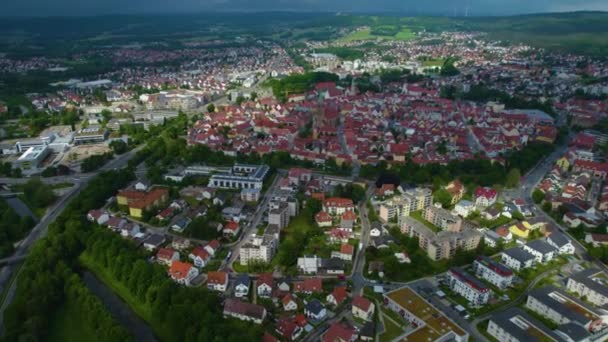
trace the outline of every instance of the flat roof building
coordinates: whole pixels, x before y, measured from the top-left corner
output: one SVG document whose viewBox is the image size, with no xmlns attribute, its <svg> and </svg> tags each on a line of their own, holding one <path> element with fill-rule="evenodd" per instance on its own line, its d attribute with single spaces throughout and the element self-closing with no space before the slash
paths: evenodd
<svg viewBox="0 0 608 342">
<path fill-rule="evenodd" d="M 73 139 L 75 145 L 91 143 L 100 143 L 105 141 L 109 132 L 105 128 L 99 127 L 90 127 L 88 128 L 83 128 L 77 131 Z"/>
<path fill-rule="evenodd" d="M 26 152 L 15 161 L 16 166 L 25 169 L 37 168 L 41 165 L 44 160 L 50 153 L 50 148 L 46 145 L 41 145 L 39 146 L 35 146 L 28 148 Z"/>
<path fill-rule="evenodd" d="M 522 342 L 534 342 L 557 341 L 564 341 L 557 334 L 550 330 L 539 321 L 535 319 L 519 308 L 512 308 L 495 314 L 490 318 L 487 329 L 488 333 L 499 341 Z"/>
</svg>

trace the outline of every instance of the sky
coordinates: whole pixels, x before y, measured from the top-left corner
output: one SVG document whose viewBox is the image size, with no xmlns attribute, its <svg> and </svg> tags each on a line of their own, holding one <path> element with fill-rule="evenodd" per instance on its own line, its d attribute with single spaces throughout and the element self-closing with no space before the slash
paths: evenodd
<svg viewBox="0 0 608 342">
<path fill-rule="evenodd" d="M 592 10 L 608 11 L 608 0 L 434 0 L 430 1 L 412 0 L 0 0 L 5 3 L 0 5 L 0 16 L 61 16 L 156 13 L 184 13 L 218 11 L 297 11 L 362 12 L 382 12 L 401 13 L 405 15 L 427 14 L 444 15 L 506 15 L 528 13 Z"/>
</svg>

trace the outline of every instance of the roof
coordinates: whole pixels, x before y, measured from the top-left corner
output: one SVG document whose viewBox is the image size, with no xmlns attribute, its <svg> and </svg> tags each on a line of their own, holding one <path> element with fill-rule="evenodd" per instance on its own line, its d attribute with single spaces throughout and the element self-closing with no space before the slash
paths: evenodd
<svg viewBox="0 0 608 342">
<path fill-rule="evenodd" d="M 235 286 L 240 285 L 244 285 L 248 287 L 249 287 L 251 281 L 249 275 L 247 274 L 239 274 L 235 280 L 234 283 Z"/>
<path fill-rule="evenodd" d="M 482 255 L 477 257 L 476 262 L 484 266 L 492 271 L 497 274 L 504 277 L 512 276 L 513 272 L 507 267 L 501 263 L 497 262 L 490 258 L 486 256 Z"/>
<path fill-rule="evenodd" d="M 454 267 L 456 268 L 450 268 L 449 273 L 452 276 L 463 282 L 475 290 L 479 292 L 489 292 L 490 290 L 486 285 L 479 280 L 460 268 Z"/>
<path fill-rule="evenodd" d="M 188 274 L 189 271 L 192 267 L 193 266 L 189 263 L 178 261 L 174 261 L 171 265 L 169 271 L 169 273 L 173 279 L 181 279 L 185 278 Z"/>
<path fill-rule="evenodd" d="M 125 197 L 130 208 L 143 209 L 149 206 L 163 197 L 169 195 L 169 190 L 166 188 L 155 188 L 147 192 L 143 191 L 131 190 L 123 190 L 119 191 L 117 196 Z"/>
<path fill-rule="evenodd" d="M 503 251 L 503 253 L 516 260 L 523 263 L 524 262 L 535 259 L 534 255 L 525 250 L 521 247 L 516 247 Z"/>
<path fill-rule="evenodd" d="M 571 276 L 570 279 L 578 283 L 584 284 L 588 288 L 608 298 L 608 275 L 604 272 L 596 268 L 591 268 L 582 271 Z"/>
<path fill-rule="evenodd" d="M 277 322 L 276 327 L 276 329 L 281 335 L 289 340 L 290 340 L 298 326 L 296 323 L 291 320 L 287 319 L 281 319 Z"/>
<path fill-rule="evenodd" d="M 543 254 L 547 254 L 556 251 L 556 248 L 545 241 L 543 240 L 536 240 L 529 242 L 525 245 L 528 247 Z"/>
<path fill-rule="evenodd" d="M 209 252 L 206 250 L 201 246 L 197 246 L 192 250 L 190 254 L 194 256 L 194 257 L 198 257 L 204 260 L 208 259 L 210 256 Z"/>
<path fill-rule="evenodd" d="M 587 339 L 591 335 L 585 328 L 578 324 L 574 323 L 568 323 L 560 326 L 555 330 L 568 336 L 571 340 L 576 341 L 582 341 Z"/>
<path fill-rule="evenodd" d="M 480 187 L 476 189 L 475 193 L 475 197 L 486 197 L 484 198 L 490 199 L 495 198 L 497 195 L 497 191 L 491 188 L 487 187 Z"/>
<path fill-rule="evenodd" d="M 338 305 L 346 298 L 348 294 L 345 286 L 338 286 L 340 287 L 336 287 L 332 292 L 331 295 L 334 299 Z"/>
<path fill-rule="evenodd" d="M 314 314 L 319 314 L 324 308 L 324 307 L 319 300 L 315 299 L 314 299 L 307 303 L 305 307 L 306 311 L 310 312 Z"/>
<path fill-rule="evenodd" d="M 173 249 L 167 248 L 160 248 L 157 253 L 157 255 L 156 255 L 158 259 L 171 259 L 173 256 L 175 252 Z"/>
<path fill-rule="evenodd" d="M 227 273 L 222 271 L 212 271 L 207 273 L 207 282 L 210 284 L 224 284 L 227 280 Z"/>
<path fill-rule="evenodd" d="M 350 255 L 352 256 L 354 252 L 354 248 L 352 245 L 348 244 L 343 244 L 340 249 L 340 253 Z"/>
<path fill-rule="evenodd" d="M 371 303 L 368 299 L 362 296 L 355 296 L 352 301 L 353 308 L 354 307 L 356 307 L 362 310 L 367 312 L 370 309 Z"/>
<path fill-rule="evenodd" d="M 519 341 L 542 342 L 549 340 L 561 341 L 562 339 L 557 335 L 544 326 L 541 322 L 537 320 L 519 308 L 513 308 L 496 313 L 489 319 Z"/>
<path fill-rule="evenodd" d="M 243 302 L 239 300 L 231 298 L 227 298 L 224 304 L 224 313 L 233 313 L 246 316 L 251 317 L 258 319 L 262 319 L 265 317 L 266 311 L 264 307 L 259 305 Z"/>
<path fill-rule="evenodd" d="M 424 323 L 424 325 L 413 331 L 402 339 L 402 341 L 409 341 L 416 342 L 421 341 L 436 340 L 446 335 L 450 332 L 462 337 L 466 336 L 466 332 L 420 296 L 408 286 L 387 293 L 383 296 L 391 300 L 404 309 L 408 311 Z"/>
<path fill-rule="evenodd" d="M 348 342 L 352 340 L 355 334 L 355 329 L 351 326 L 344 323 L 338 322 L 334 322 L 330 327 L 324 335 L 322 336 L 321 341 L 324 342 Z"/>
<path fill-rule="evenodd" d="M 165 237 L 163 235 L 155 234 L 151 234 L 153 235 L 149 235 L 147 239 L 144 242 L 144 244 L 150 244 L 148 245 L 158 246 L 164 242 L 165 241 Z"/>
<path fill-rule="evenodd" d="M 327 207 L 338 207 L 345 208 L 354 207 L 353 201 L 350 199 L 346 198 L 342 198 L 332 197 L 333 198 L 328 198 L 323 202 L 324 204 L 323 205 Z"/>
<path fill-rule="evenodd" d="M 274 281 L 272 273 L 263 273 L 265 274 L 260 274 L 257 280 L 257 281 L 256 285 L 259 286 L 263 284 L 265 284 L 272 288 L 274 283 Z"/>
<path fill-rule="evenodd" d="M 577 323 L 583 326 L 600 318 L 600 314 L 599 314 L 579 301 L 569 296 L 568 294 L 554 286 L 550 285 L 542 288 L 535 289 L 528 294 L 529 297 L 533 297 L 547 307 L 553 310 L 569 320 L 569 321 Z"/>
<path fill-rule="evenodd" d="M 307 278 L 302 281 L 294 282 L 294 292 L 322 292 L 322 278 L 318 278 L 314 277 L 316 278 Z"/>
<path fill-rule="evenodd" d="M 571 243 L 570 239 L 569 239 L 563 234 L 559 232 L 555 231 L 546 239 L 550 240 L 555 246 L 561 247 Z"/>
</svg>

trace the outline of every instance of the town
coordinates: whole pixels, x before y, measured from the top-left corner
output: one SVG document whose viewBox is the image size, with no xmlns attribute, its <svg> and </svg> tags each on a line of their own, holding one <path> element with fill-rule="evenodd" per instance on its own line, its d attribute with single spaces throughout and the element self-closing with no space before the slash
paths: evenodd
<svg viewBox="0 0 608 342">
<path fill-rule="evenodd" d="M 278 33 L 195 36 L 171 44 L 161 39 L 92 46 L 64 57 L 0 54 L 0 75 L 38 78 L 39 87 L 18 96 L 0 91 L 0 213 L 7 228 L 1 228 L 0 328 L 11 341 L 39 335 L 23 322 L 61 307 L 58 317 L 41 325 L 40 331 L 58 331 L 55 340 L 72 340 L 63 329 L 76 312 L 93 312 L 77 319 L 82 326 L 71 336 L 101 334 L 98 340 L 228 340 L 297 341 L 603 341 L 608 339 L 608 162 L 608 63 L 605 58 L 544 48 L 523 41 L 507 43 L 478 30 L 411 30 L 402 26 L 363 24 L 341 27 L 337 23 L 330 39 L 279 39 Z M 24 286 L 32 293 L 31 310 Z M 99 63 L 86 73 L 80 67 Z"/>
</svg>

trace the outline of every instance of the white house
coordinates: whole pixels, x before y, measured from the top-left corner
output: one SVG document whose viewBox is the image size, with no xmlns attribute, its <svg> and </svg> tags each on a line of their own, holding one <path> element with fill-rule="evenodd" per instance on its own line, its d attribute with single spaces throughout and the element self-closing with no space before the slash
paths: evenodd
<svg viewBox="0 0 608 342">
<path fill-rule="evenodd" d="M 472 212 L 476 210 L 476 207 L 474 203 L 470 201 L 466 200 L 460 200 L 455 206 L 454 210 L 455 214 L 460 216 L 464 218 L 468 217 Z"/>
<path fill-rule="evenodd" d="M 297 266 L 299 271 L 305 274 L 315 274 L 317 273 L 321 263 L 321 259 L 316 256 L 306 256 L 298 258 L 297 262 Z"/>
<path fill-rule="evenodd" d="M 211 258 L 209 253 L 203 247 L 199 246 L 196 246 L 191 252 L 188 257 L 192 260 L 195 266 L 201 268 L 206 267 L 206 266 L 208 262 Z"/>
<path fill-rule="evenodd" d="M 575 248 L 571 240 L 561 233 L 557 232 L 553 232 L 547 239 L 547 243 L 557 249 L 559 254 L 574 254 Z"/>
<path fill-rule="evenodd" d="M 304 312 L 304 313 L 308 318 L 319 321 L 325 318 L 327 314 L 327 312 L 325 308 L 318 299 L 313 299 L 305 305 Z"/>
<path fill-rule="evenodd" d="M 297 303 L 291 294 L 287 294 L 287 295 L 283 297 L 282 302 L 283 307 L 284 311 L 294 311 L 298 309 L 298 307 Z"/>
<path fill-rule="evenodd" d="M 548 243 L 542 240 L 535 240 L 530 242 L 523 246 L 524 249 L 535 257 L 537 263 L 545 263 L 551 261 L 557 253 L 557 249 Z"/>
<path fill-rule="evenodd" d="M 235 279 L 234 284 L 234 293 L 235 297 L 239 298 L 248 296 L 251 282 L 249 276 L 246 274 L 241 274 Z"/>
<path fill-rule="evenodd" d="M 352 307 L 351 311 L 353 316 L 361 319 L 366 321 L 370 320 L 373 316 L 374 312 L 374 304 L 370 301 L 364 297 L 360 296 L 355 296 L 352 301 Z"/>
<path fill-rule="evenodd" d="M 526 268 L 533 267 L 535 263 L 536 259 L 534 255 L 525 250 L 521 247 L 515 247 L 504 251 L 501 256 L 502 263 L 503 263 L 508 267 L 514 270 L 519 271 Z"/>
<path fill-rule="evenodd" d="M 514 279 L 514 274 L 510 269 L 503 265 L 486 256 L 479 256 L 473 264 L 473 268 L 476 276 L 487 281 L 496 286 L 502 289 L 506 288 L 512 284 Z"/>
<path fill-rule="evenodd" d="M 480 281 L 463 270 L 459 268 L 451 268 L 447 274 L 450 289 L 464 297 L 469 303 L 476 306 L 485 304 L 489 301 L 491 290 Z"/>
<path fill-rule="evenodd" d="M 256 282 L 257 288 L 257 293 L 259 297 L 264 298 L 270 298 L 272 294 L 273 285 L 274 281 L 272 277 L 272 274 L 263 274 L 258 277 L 258 278 Z"/>
<path fill-rule="evenodd" d="M 198 276 L 198 270 L 190 264 L 188 263 L 177 261 L 173 261 L 169 270 L 169 273 L 172 279 L 178 283 L 188 286 L 190 285 L 192 280 Z"/>
</svg>

